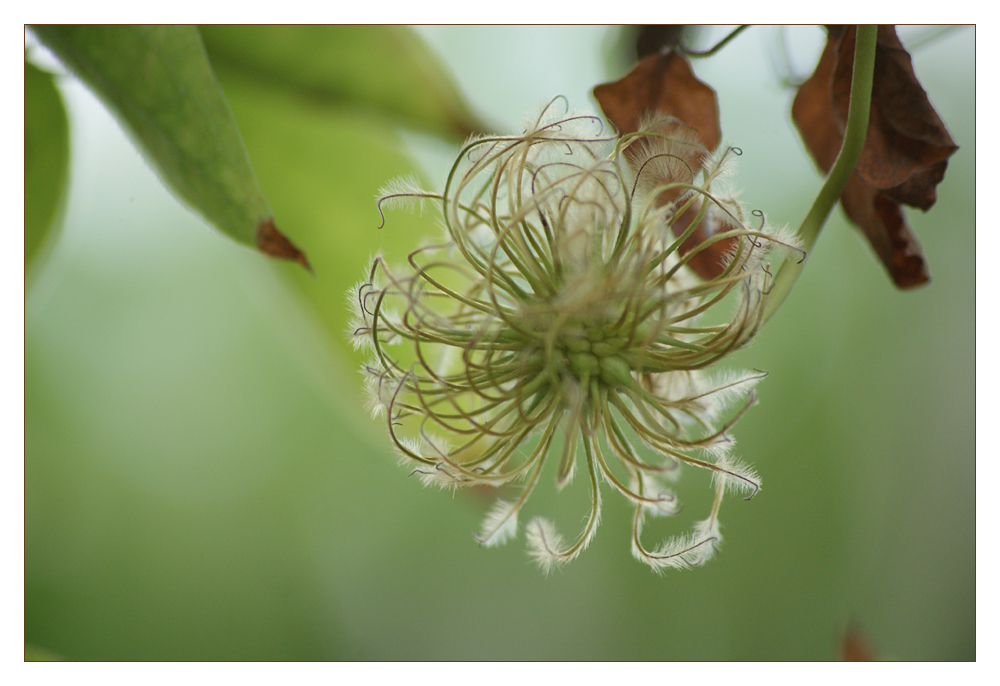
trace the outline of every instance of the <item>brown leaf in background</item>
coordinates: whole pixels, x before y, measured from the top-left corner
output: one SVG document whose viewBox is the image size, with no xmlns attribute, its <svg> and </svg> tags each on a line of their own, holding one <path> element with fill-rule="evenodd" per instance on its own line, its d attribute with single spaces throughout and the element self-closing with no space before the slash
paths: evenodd
<svg viewBox="0 0 1000 686">
<path fill-rule="evenodd" d="M 896 285 L 903 289 L 912 288 L 927 282 L 929 278 L 921 247 L 907 225 L 902 209 L 898 203 L 867 185 L 857 174 L 851 176 L 841 196 L 841 202 L 847 216 L 864 231 L 869 242 L 879 258 L 887 268 Z"/>
<path fill-rule="evenodd" d="M 699 140 L 708 152 L 717 147 L 721 139 L 717 102 L 714 90 L 695 77 L 686 59 L 679 52 L 671 51 L 666 53 L 651 55 L 639 61 L 629 74 L 615 82 L 598 85 L 594 90 L 594 94 L 606 116 L 618 129 L 621 134 L 637 132 L 641 118 L 648 113 L 674 117 L 696 131 Z"/>
<path fill-rule="evenodd" d="M 651 55 L 640 60 L 628 75 L 615 82 L 598 85 L 593 92 L 607 119 L 623 134 L 636 132 L 644 117 L 651 115 L 676 119 L 679 123 L 662 125 L 659 132 L 669 134 L 671 129 L 684 128 L 693 133 L 707 154 L 719 145 L 721 138 L 717 100 L 713 89 L 695 77 L 687 60 L 678 52 L 672 51 Z M 723 240 L 700 250 L 687 263 L 701 278 L 712 279 L 723 271 L 723 257 L 730 249 L 732 240 Z M 684 255 L 704 242 L 713 233 L 706 218 L 680 247 L 680 254 Z M 698 213 L 701 204 L 697 203 L 672 223 L 672 230 L 677 237 L 685 232 Z M 676 199 L 677 193 L 660 195 L 659 204 L 663 205 Z M 693 166 L 699 166 L 706 155 L 700 154 L 692 158 Z"/>
<path fill-rule="evenodd" d="M 864 147 L 854 174 L 841 196 L 842 205 L 849 219 L 863 231 L 898 287 L 910 289 L 929 280 L 921 249 L 906 223 L 900 204 L 905 204 L 927 211 L 936 201 L 936 185 L 943 179 L 948 158 L 957 148 L 927 97 L 915 74 L 910 57 L 900 42 L 893 26 L 882 25 L 878 30 L 870 119 Z M 830 170 L 840 149 L 846 124 L 853 67 L 856 27 L 829 27 L 827 43 L 814 73 L 799 89 L 792 107 L 793 119 L 806 145 L 819 167 L 826 173 Z"/>
</svg>

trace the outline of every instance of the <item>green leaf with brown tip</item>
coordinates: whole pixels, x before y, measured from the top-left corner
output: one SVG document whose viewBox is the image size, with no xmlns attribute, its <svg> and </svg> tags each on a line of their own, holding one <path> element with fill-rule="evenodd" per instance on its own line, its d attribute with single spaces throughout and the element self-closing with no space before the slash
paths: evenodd
<svg viewBox="0 0 1000 686">
<path fill-rule="evenodd" d="M 31 29 L 117 116 L 166 185 L 224 233 L 239 242 L 278 257 L 296 260 L 308 267 L 307 259 L 275 229 L 271 211 L 258 183 L 238 129 L 208 61 L 198 31 L 192 26 L 36 26 Z"/>
<path fill-rule="evenodd" d="M 352 107 L 319 106 L 269 81 L 262 81 L 219 64 L 217 72 L 250 151 L 260 165 L 260 178 L 276 211 L 310 247 L 310 259 L 316 270 L 316 278 L 296 271 L 284 275 L 305 298 L 304 302 L 330 335 L 330 342 L 359 365 L 365 357 L 353 350 L 344 334 L 350 316 L 342 296 L 363 277 L 374 252 L 382 252 L 389 259 L 403 260 L 417 236 L 432 235 L 438 230 L 434 211 L 418 215 L 402 212 L 392 213 L 389 224 L 381 230 L 375 195 L 387 180 L 413 171 L 413 163 L 403 150 L 398 136 L 382 122 Z"/>
</svg>

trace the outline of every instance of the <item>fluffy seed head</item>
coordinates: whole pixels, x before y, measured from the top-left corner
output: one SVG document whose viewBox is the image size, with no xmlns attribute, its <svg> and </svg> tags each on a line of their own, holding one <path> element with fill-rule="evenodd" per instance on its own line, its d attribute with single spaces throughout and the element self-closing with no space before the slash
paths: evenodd
<svg viewBox="0 0 1000 686">
<path fill-rule="evenodd" d="M 747 343 L 758 329 L 770 280 L 769 259 L 795 247 L 768 226 L 760 213 L 746 213 L 731 193 L 718 192 L 713 183 L 730 168 L 736 152 L 730 148 L 712 156 L 681 134 L 652 120 L 644 130 L 618 139 L 605 134 L 599 119 L 585 116 L 552 117 L 553 103 L 519 135 L 474 138 L 465 144 L 440 194 L 421 190 L 411 178 L 388 187 L 379 208 L 432 200 L 440 207 L 446 233 L 440 242 L 412 251 L 403 267 L 392 268 L 379 256 L 351 297 L 357 316 L 351 333 L 373 352 L 365 368 L 372 407 L 385 417 L 394 446 L 425 482 L 454 487 L 516 485 L 515 497 L 497 501 L 477 537 L 483 545 L 497 545 L 517 533 L 517 517 L 549 461 L 559 488 L 569 484 L 580 467 L 587 473 L 592 507 L 575 542 L 567 543 L 549 520 L 536 517 L 526 527 L 530 554 L 546 571 L 575 557 L 590 543 L 600 518 L 602 481 L 634 504 L 633 553 L 656 570 L 702 564 L 719 545 L 718 510 L 726 490 L 753 495 L 761 484 L 755 473 L 730 456 L 731 441 L 725 433 L 754 400 L 752 387 L 764 374 L 730 372 L 709 380 L 704 370 Z M 674 514 L 680 509 L 675 493 L 666 487 L 684 463 L 713 472 L 716 496 L 708 517 L 690 532 L 649 551 L 639 541 L 645 518 Z M 725 239 L 734 245 L 715 279 L 699 280 L 685 266 L 694 255 Z M 681 255 L 680 246 L 698 226 L 711 228 L 702 244 Z M 678 237 L 670 228 L 683 215 L 690 226 Z"/>
</svg>

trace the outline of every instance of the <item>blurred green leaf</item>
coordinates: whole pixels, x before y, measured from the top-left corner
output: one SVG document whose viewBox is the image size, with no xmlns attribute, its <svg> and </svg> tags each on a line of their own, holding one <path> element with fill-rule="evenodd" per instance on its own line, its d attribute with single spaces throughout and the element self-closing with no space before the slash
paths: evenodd
<svg viewBox="0 0 1000 686">
<path fill-rule="evenodd" d="M 46 649 L 27 643 L 25 643 L 24 662 L 37 661 L 62 661 L 62 657 Z"/>
<path fill-rule="evenodd" d="M 25 267 L 32 262 L 56 224 L 59 206 L 67 185 L 69 158 L 69 135 L 67 115 L 51 74 L 37 68 L 26 60 L 24 82 L 25 111 L 24 115 L 25 195 Z"/>
<path fill-rule="evenodd" d="M 401 26 L 215 26 L 200 27 L 211 62 L 304 95 L 318 103 L 346 105 L 393 115 L 425 128 L 462 137 L 485 128 L 470 111 L 444 67 L 410 28 Z"/>
<path fill-rule="evenodd" d="M 379 231 L 380 217 L 376 207 L 376 193 L 390 179 L 413 171 L 414 164 L 402 150 L 400 139 L 378 119 L 353 109 L 320 105 L 270 83 L 220 65 L 215 68 L 252 155 L 260 164 L 261 183 L 266 188 L 276 211 L 310 248 L 310 257 L 317 277 L 294 272 L 286 275 L 306 297 L 315 314 L 344 353 L 360 364 L 361 356 L 353 352 L 344 335 L 349 312 L 344 300 L 345 293 L 363 277 L 376 250 L 393 259 L 402 259 L 422 235 L 435 231 L 433 212 L 421 217 L 397 212 L 387 226 Z"/>
<path fill-rule="evenodd" d="M 210 67 L 197 30 L 189 26 L 35 26 L 31 30 L 115 112 L 166 184 L 224 233 L 243 244 L 257 248 L 273 256 L 296 260 L 309 267 L 303 255 L 278 232 L 230 111 Z"/>
</svg>

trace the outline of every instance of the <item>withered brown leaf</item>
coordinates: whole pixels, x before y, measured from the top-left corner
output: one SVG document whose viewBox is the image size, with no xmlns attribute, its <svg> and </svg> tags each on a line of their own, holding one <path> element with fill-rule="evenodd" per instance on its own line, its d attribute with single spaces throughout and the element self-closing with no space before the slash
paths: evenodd
<svg viewBox="0 0 1000 686">
<path fill-rule="evenodd" d="M 622 134 L 636 132 L 643 116 L 651 112 L 676 118 L 697 132 L 698 141 L 709 151 L 717 147 L 721 139 L 717 100 L 713 89 L 696 78 L 688 62 L 678 51 L 651 55 L 640 60 L 626 76 L 617 81 L 596 86 L 594 94 L 606 116 Z"/>
<path fill-rule="evenodd" d="M 916 77 L 910 56 L 901 43 L 892 25 L 878 27 L 871 111 L 865 144 L 855 171 L 841 195 L 841 201 L 848 218 L 861 229 L 899 288 L 911 288 L 927 282 L 929 277 L 921 249 L 906 223 L 900 203 L 927 211 L 936 201 L 936 185 L 943 179 L 948 159 L 957 148 Z M 808 149 L 821 170 L 829 172 L 840 149 L 846 125 L 853 68 L 856 27 L 828 27 L 827 42 L 814 73 L 798 90 L 792 109 L 793 119 Z"/>
<path fill-rule="evenodd" d="M 668 133 L 671 127 L 683 127 L 692 132 L 707 154 L 718 146 L 721 140 L 721 129 L 715 90 L 696 78 L 688 62 L 678 51 L 672 51 L 646 56 L 622 79 L 594 87 L 594 94 L 605 115 L 622 135 L 638 131 L 643 118 L 649 115 L 677 120 L 678 124 L 664 124 L 662 133 Z M 723 257 L 731 248 L 732 240 L 722 240 L 702 249 L 692 256 L 688 264 L 701 278 L 712 279 L 723 271 Z M 713 233 L 707 217 L 679 248 L 683 256 L 704 242 Z M 685 232 L 698 213 L 697 204 L 672 223 L 672 230 L 678 237 Z M 657 202 L 664 204 L 677 198 L 669 192 L 660 195 Z M 692 161 L 701 164 L 703 154 Z"/>
</svg>

